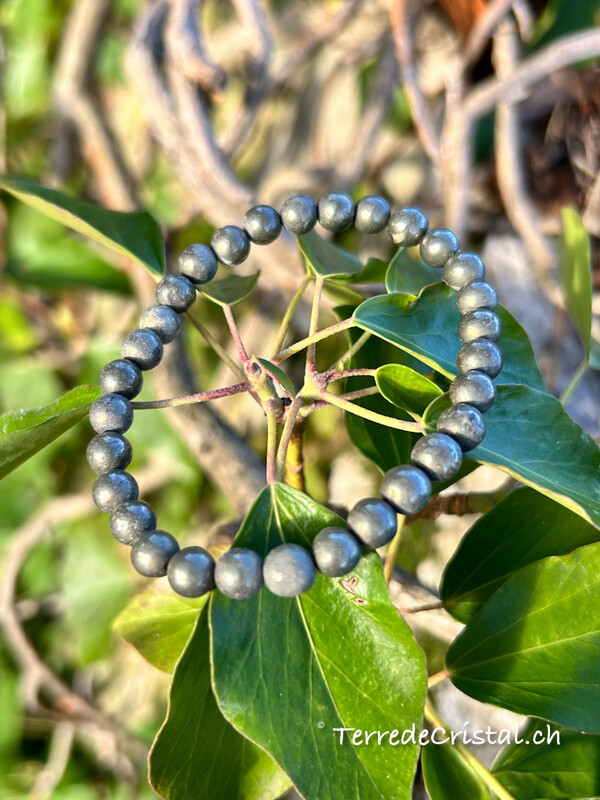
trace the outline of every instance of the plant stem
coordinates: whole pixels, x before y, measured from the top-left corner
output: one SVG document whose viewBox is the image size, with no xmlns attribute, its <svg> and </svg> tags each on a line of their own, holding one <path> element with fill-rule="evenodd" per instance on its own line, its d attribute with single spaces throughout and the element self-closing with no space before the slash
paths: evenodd
<svg viewBox="0 0 600 800">
<path fill-rule="evenodd" d="M 305 492 L 303 450 L 304 420 L 298 415 L 291 435 L 284 466 L 284 479 L 286 484 L 300 491 Z"/>
<path fill-rule="evenodd" d="M 397 531 L 388 548 L 384 565 L 384 576 L 386 583 L 390 582 L 396 562 L 399 549 L 402 537 L 402 534 L 406 518 L 404 515 L 398 514 L 398 524 Z"/>
<path fill-rule="evenodd" d="M 363 369 L 352 369 L 343 371 L 338 373 L 333 371 L 333 370 L 323 373 L 328 384 L 342 379 L 354 377 L 375 377 L 377 370 L 365 368 Z"/>
<path fill-rule="evenodd" d="M 309 330 L 309 338 L 313 337 L 317 334 L 321 301 L 324 282 L 323 277 L 316 277 Z M 305 374 L 306 379 L 310 377 L 316 372 L 316 341 L 311 341 L 307 348 Z"/>
<path fill-rule="evenodd" d="M 232 312 L 231 306 L 225 305 L 223 308 L 224 314 L 237 349 L 238 355 L 243 365 L 244 365 L 249 361 L 249 357 L 243 343 Z"/>
<path fill-rule="evenodd" d="M 161 400 L 149 401 L 132 401 L 131 404 L 134 410 L 155 409 L 197 404 L 249 391 L 250 387 L 246 381 L 238 384 L 210 391 L 184 396 Z"/>
<path fill-rule="evenodd" d="M 448 670 L 444 669 L 428 677 L 428 688 L 431 688 L 447 679 L 448 679 L 449 675 Z"/>
<path fill-rule="evenodd" d="M 566 405 L 575 390 L 588 369 L 589 365 L 586 357 L 584 359 L 573 374 L 567 385 L 559 397 L 559 402 L 564 406 Z"/>
<path fill-rule="evenodd" d="M 331 404 L 362 418 L 378 423 L 393 429 L 417 433 L 421 432 L 422 428 L 418 423 L 401 420 L 386 416 L 354 404 L 341 397 L 323 390 L 318 395 L 319 399 L 324 400 Z"/>
<path fill-rule="evenodd" d="M 342 394 L 338 396 L 340 399 L 350 401 L 364 397 L 379 394 L 379 390 L 377 386 L 373 386 L 362 389 Z M 327 407 L 331 404 L 327 401 L 318 401 L 302 408 L 301 413 L 301 417 L 304 418 L 314 411 Z"/>
<path fill-rule="evenodd" d="M 184 315 L 202 336 L 208 344 L 220 358 L 240 380 L 245 380 L 245 375 L 243 371 L 233 360 L 228 354 L 224 348 L 207 328 L 189 312 Z"/>
<path fill-rule="evenodd" d="M 368 331 L 366 331 L 355 342 L 338 360 L 330 369 L 340 372 L 344 369 L 345 366 L 370 338 L 372 334 Z"/>
<path fill-rule="evenodd" d="M 298 305 L 306 289 L 313 279 L 313 275 L 307 274 L 299 286 L 291 300 L 283 318 L 271 354 L 273 359 L 282 347 L 292 319 Z"/>
<path fill-rule="evenodd" d="M 297 396 L 288 408 L 276 458 L 276 480 L 282 481 L 287 453 L 298 415 L 303 404 L 303 399 Z"/>
<path fill-rule="evenodd" d="M 266 471 L 266 477 L 268 485 L 276 481 L 276 465 L 277 443 L 277 420 L 275 412 L 268 408 L 266 412 L 267 420 L 267 448 Z"/>
<path fill-rule="evenodd" d="M 270 360 L 276 363 L 280 363 L 295 354 L 303 350 L 312 344 L 318 342 L 331 336 L 355 326 L 353 318 L 349 318 L 340 322 L 334 324 L 317 332 L 313 336 L 309 336 L 297 342 L 273 356 Z"/>
</svg>

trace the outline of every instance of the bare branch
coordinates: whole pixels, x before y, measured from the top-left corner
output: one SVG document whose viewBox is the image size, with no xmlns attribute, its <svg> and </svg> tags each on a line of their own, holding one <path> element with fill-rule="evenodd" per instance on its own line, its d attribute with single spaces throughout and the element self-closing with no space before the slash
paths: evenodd
<svg viewBox="0 0 600 800">
<path fill-rule="evenodd" d="M 225 87 L 227 80 L 226 72 L 220 67 L 212 62 L 206 52 L 201 34 L 198 27 L 197 17 L 199 12 L 200 0 L 171 0 L 171 8 L 166 33 L 166 37 L 170 55 L 175 65 L 185 77 L 199 85 L 203 90 L 210 94 L 221 92 Z"/>
</svg>

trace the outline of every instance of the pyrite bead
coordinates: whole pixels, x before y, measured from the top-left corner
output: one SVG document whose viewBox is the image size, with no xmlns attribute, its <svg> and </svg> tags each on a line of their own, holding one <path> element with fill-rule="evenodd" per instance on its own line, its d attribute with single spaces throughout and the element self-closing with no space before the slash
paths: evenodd
<svg viewBox="0 0 600 800">
<path fill-rule="evenodd" d="M 243 226 L 250 240 L 255 243 L 261 245 L 266 245 L 276 240 L 281 233 L 282 225 L 281 219 L 277 211 L 272 207 L 265 205 L 259 205 L 250 209 L 245 215 L 243 221 Z"/>
<path fill-rule="evenodd" d="M 400 246 L 409 247 L 418 245 L 422 240 L 428 229 L 428 222 L 427 218 L 419 209 L 411 208 L 403 208 L 405 209 L 395 211 L 391 214 L 387 228 L 388 234 L 394 243 Z"/>
<path fill-rule="evenodd" d="M 124 337 L 121 351 L 122 357 L 130 360 L 134 363 L 142 370 L 148 370 L 154 368 L 160 363 L 163 353 L 163 344 L 159 335 L 153 330 L 149 328 L 140 328 L 130 332 Z"/>
<path fill-rule="evenodd" d="M 228 266 L 232 266 L 240 264 L 248 257 L 250 250 L 250 241 L 244 230 L 236 226 L 231 225 L 227 225 L 215 231 L 211 239 L 211 245 L 219 261 Z"/>
<path fill-rule="evenodd" d="M 97 433 L 103 433 L 111 431 L 119 433 L 124 433 L 130 428 L 133 421 L 133 409 L 129 401 L 124 397 L 118 394 L 109 393 L 98 398 L 91 404 L 89 415 L 91 425 Z"/>
<path fill-rule="evenodd" d="M 431 496 L 432 487 L 429 478 L 422 469 L 409 465 L 399 465 L 387 471 L 382 480 L 380 491 L 384 500 L 400 514 L 409 515 L 417 513 L 426 506 Z"/>
<path fill-rule="evenodd" d="M 181 549 L 170 558 L 167 567 L 167 574 L 170 585 L 180 596 L 191 597 L 199 597 L 214 587 L 214 573 L 215 563 L 211 554 L 203 548 L 198 546 L 189 546 Z"/>
<path fill-rule="evenodd" d="M 503 356 L 496 344 L 488 340 L 480 339 L 463 345 L 459 351 L 457 357 L 457 366 L 460 373 L 465 373 L 474 370 L 486 373 L 492 378 L 496 377 L 501 371 L 503 364 Z"/>
<path fill-rule="evenodd" d="M 478 310 L 466 313 L 459 322 L 458 331 L 459 338 L 465 343 L 479 339 L 487 339 L 493 342 L 497 342 L 501 335 L 502 328 L 500 320 L 494 312 L 486 310 Z"/>
<path fill-rule="evenodd" d="M 163 343 L 169 343 L 173 341 L 179 333 L 181 325 L 180 318 L 176 311 L 169 306 L 161 305 L 156 305 L 146 308 L 142 313 L 139 320 L 140 328 L 144 329 L 147 328 L 155 331 L 158 335 Z"/>
<path fill-rule="evenodd" d="M 483 413 L 487 411 L 493 405 L 496 395 L 496 389 L 493 380 L 485 373 L 480 371 L 472 370 L 457 376 L 450 385 L 449 391 L 451 402 L 455 405 L 461 403 L 466 403 L 474 407 Z"/>
<path fill-rule="evenodd" d="M 286 543 L 276 547 L 268 553 L 265 559 L 263 569 L 263 576 L 266 587 L 274 594 L 284 597 L 294 597 L 300 595 L 310 589 L 316 577 L 316 568 L 311 554 L 301 546 L 291 543 Z"/>
<path fill-rule="evenodd" d="M 112 513 L 121 505 L 132 502 L 138 499 L 139 493 L 138 485 L 135 479 L 128 473 L 122 470 L 113 470 L 99 476 L 93 487 L 93 498 L 96 505 L 100 510 L 106 513 Z"/>
<path fill-rule="evenodd" d="M 413 464 L 424 471 L 431 480 L 444 481 L 456 474 L 462 464 L 462 451 L 458 443 L 451 437 L 442 433 L 431 433 L 418 440 L 411 452 L 411 460 Z"/>
<path fill-rule="evenodd" d="M 284 203 L 280 211 L 280 215 L 284 226 L 288 231 L 296 235 L 306 234 L 312 230 L 316 224 L 317 220 L 317 206 L 311 198 L 303 195 L 296 195 L 287 199 Z"/>
<path fill-rule="evenodd" d="M 122 359 L 118 359 L 107 364 L 102 370 L 100 374 L 100 386 L 103 392 L 118 394 L 128 399 L 131 399 L 138 395 L 142 388 L 143 384 L 143 378 L 142 373 L 137 365 L 129 361 Z"/>
<path fill-rule="evenodd" d="M 131 547 L 143 534 L 156 529 L 157 520 L 153 509 L 147 502 L 137 500 L 120 506 L 111 515 L 109 524 L 112 535 L 120 542 Z"/>
<path fill-rule="evenodd" d="M 356 205 L 355 220 L 355 226 L 358 231 L 368 234 L 375 234 L 385 229 L 388 223 L 390 217 L 391 211 L 389 203 L 383 197 L 375 195 L 369 195 L 360 199 Z"/>
<path fill-rule="evenodd" d="M 247 599 L 257 594 L 263 585 L 263 578 L 262 574 L 263 564 L 262 560 L 257 553 L 247 548 L 240 548 L 234 547 L 224 553 L 218 560 L 215 567 L 214 576 L 215 583 L 219 591 L 226 596 L 233 599 Z"/>
<path fill-rule="evenodd" d="M 388 543 L 394 536 L 397 530 L 397 513 L 389 503 L 382 499 L 368 497 L 361 500 L 353 507 L 348 516 L 347 523 L 350 530 L 364 545 L 376 549 Z"/>
<path fill-rule="evenodd" d="M 175 538 L 168 532 L 161 530 L 154 530 L 146 533 L 134 543 L 131 552 L 131 560 L 134 567 L 139 573 L 147 577 L 155 578 L 165 576 L 167 572 L 167 567 L 171 559 L 179 550 L 179 546 Z"/>
<path fill-rule="evenodd" d="M 464 403 L 460 403 L 445 410 L 438 419 L 436 427 L 437 431 L 448 435 L 457 441 L 464 453 L 473 449 L 483 441 L 486 431 L 486 423 L 480 411 L 472 406 Z"/>
<path fill-rule="evenodd" d="M 483 281 L 485 274 L 485 267 L 483 262 L 479 256 L 473 253 L 465 252 L 463 253 L 457 253 L 451 256 L 444 267 L 443 278 L 447 285 L 457 292 L 470 283 L 477 281 Z"/>
<path fill-rule="evenodd" d="M 212 280 L 216 274 L 218 267 L 218 260 L 212 248 L 206 245 L 200 244 L 194 244 L 187 247 L 181 254 L 178 261 L 178 268 L 179 272 L 190 280 L 193 284 L 204 284 Z"/>
<path fill-rule="evenodd" d="M 332 192 L 322 196 L 318 204 L 318 219 L 323 228 L 332 232 L 341 232 L 349 228 L 352 224 L 354 220 L 355 208 L 354 203 L 351 197 L 344 193 Z"/>
<path fill-rule="evenodd" d="M 184 275 L 180 274 L 171 274 L 166 276 L 158 283 L 155 294 L 156 300 L 159 305 L 164 305 L 169 306 L 179 313 L 183 313 L 189 309 L 193 304 L 196 298 L 196 291 L 194 285 L 191 280 Z"/>
<path fill-rule="evenodd" d="M 422 260 L 429 265 L 436 267 L 443 267 L 450 257 L 458 252 L 459 246 L 457 238 L 453 232 L 445 228 L 439 228 L 431 230 L 424 236 L 420 246 L 420 255 Z"/>
<path fill-rule="evenodd" d="M 124 470 L 130 463 L 133 455 L 131 443 L 118 432 L 108 432 L 103 434 L 99 434 L 92 439 L 87 448 L 86 455 L 89 466 L 98 474 L 103 474 L 115 469 Z"/>
<path fill-rule="evenodd" d="M 493 287 L 488 283 L 480 280 L 476 280 L 463 286 L 458 292 L 456 300 L 458 310 L 463 315 L 476 310 L 485 309 L 492 311 L 496 309 L 498 302 L 497 294 Z"/>
<path fill-rule="evenodd" d="M 319 532 L 313 541 L 312 549 L 315 562 L 320 572 L 327 577 L 338 577 L 348 574 L 358 564 L 361 554 L 360 544 L 356 537 L 343 528 L 332 526 L 323 529 Z"/>
</svg>

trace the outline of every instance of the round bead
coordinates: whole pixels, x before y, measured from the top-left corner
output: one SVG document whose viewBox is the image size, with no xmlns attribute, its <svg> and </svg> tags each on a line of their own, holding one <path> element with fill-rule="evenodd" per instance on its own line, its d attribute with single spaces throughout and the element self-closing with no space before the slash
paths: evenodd
<svg viewBox="0 0 600 800">
<path fill-rule="evenodd" d="M 98 398 L 91 404 L 89 415 L 91 425 L 97 433 L 104 433 L 110 431 L 121 433 L 125 432 L 130 428 L 133 421 L 133 409 L 129 401 L 124 397 L 118 394 L 109 393 Z"/>
<path fill-rule="evenodd" d="M 487 339 L 496 343 L 500 337 L 502 329 L 500 320 L 494 312 L 486 310 L 477 310 L 468 313 L 463 316 L 459 323 L 458 330 L 459 337 L 463 343 L 469 342 L 478 339 Z"/>
<path fill-rule="evenodd" d="M 488 340 L 481 339 L 463 345 L 459 351 L 457 357 L 457 366 L 460 373 L 465 373 L 473 370 L 477 370 L 485 373 L 492 378 L 496 377 L 501 371 L 503 364 L 503 359 L 501 351 L 496 344 Z"/>
<path fill-rule="evenodd" d="M 280 233 L 282 228 L 282 221 L 277 211 L 271 207 L 266 205 L 259 205 L 250 209 L 245 215 L 243 221 L 243 226 L 250 240 L 257 244 L 266 245 L 276 240 Z"/>
<path fill-rule="evenodd" d="M 165 576 L 167 572 L 167 567 L 171 559 L 180 549 L 176 539 L 168 532 L 161 530 L 154 530 L 146 533 L 134 543 L 131 552 L 131 560 L 134 567 L 139 573 L 147 577 L 157 578 Z"/>
<path fill-rule="evenodd" d="M 369 497 L 361 500 L 353 507 L 348 516 L 347 523 L 349 528 L 356 537 L 366 546 L 376 549 L 388 543 L 394 536 L 397 530 L 397 513 L 389 503 L 382 499 Z"/>
<path fill-rule="evenodd" d="M 236 265 L 241 263 L 248 257 L 250 250 L 250 242 L 244 230 L 236 226 L 229 225 L 221 228 L 215 231 L 211 239 L 211 245 L 219 261 L 228 266 Z"/>
<path fill-rule="evenodd" d="M 464 373 L 456 377 L 450 385 L 449 392 L 451 402 L 455 405 L 461 403 L 465 403 L 474 407 L 482 413 L 490 409 L 494 402 L 496 395 L 496 388 L 492 379 L 486 373 L 473 370 Z"/>
<path fill-rule="evenodd" d="M 338 577 L 348 574 L 358 564 L 361 554 L 360 543 L 354 535 L 343 528 L 333 526 L 322 529 L 313 540 L 312 550 L 315 562 L 320 572 L 327 577 Z"/>
<path fill-rule="evenodd" d="M 147 328 L 143 329 L 137 329 L 130 332 L 124 337 L 121 351 L 123 358 L 127 358 L 137 365 L 142 370 L 148 370 L 154 368 L 160 363 L 163 353 L 163 345 L 159 335 L 153 330 Z"/>
<path fill-rule="evenodd" d="M 89 466 L 99 475 L 117 469 L 125 469 L 130 463 L 133 455 L 131 443 L 118 432 L 109 432 L 93 437 L 87 448 L 86 455 Z"/>
<path fill-rule="evenodd" d="M 416 514 L 426 506 L 431 496 L 432 487 L 429 478 L 422 470 L 410 465 L 399 465 L 387 471 L 383 477 L 380 489 L 382 496 L 398 513 L 406 515 Z"/>
<path fill-rule="evenodd" d="M 110 529 L 113 536 L 120 542 L 131 547 L 143 534 L 156 528 L 157 519 L 152 507 L 144 501 L 137 500 L 121 506 L 110 516 Z"/>
<path fill-rule="evenodd" d="M 477 281 L 483 281 L 485 274 L 485 265 L 479 256 L 473 253 L 465 252 L 455 254 L 450 257 L 444 267 L 443 278 L 447 285 L 457 292 L 470 283 Z"/>
<path fill-rule="evenodd" d="M 332 192 L 322 196 L 318 204 L 318 216 L 320 224 L 327 230 L 333 232 L 341 232 L 349 228 L 352 224 L 354 220 L 355 208 L 354 203 L 351 197 L 344 193 Z"/>
<path fill-rule="evenodd" d="M 394 211 L 391 215 L 387 228 L 388 234 L 394 243 L 400 246 L 409 247 L 419 244 L 428 230 L 428 221 L 426 216 L 419 209 L 411 208 L 403 208 L 405 209 Z"/>
<path fill-rule="evenodd" d="M 296 235 L 301 235 L 310 232 L 314 227 L 317 221 L 317 209 L 316 205 L 312 199 L 303 195 L 296 195 L 287 199 L 284 203 L 280 211 L 280 215 L 284 226 L 287 230 Z"/>
<path fill-rule="evenodd" d="M 191 597 L 199 597 L 214 587 L 214 573 L 215 563 L 211 554 L 203 548 L 198 546 L 191 546 L 181 549 L 169 559 L 167 570 L 167 574 L 170 585 L 180 596 Z"/>
<path fill-rule="evenodd" d="M 262 570 L 263 566 L 262 560 L 257 553 L 247 548 L 240 548 L 234 547 L 227 551 L 219 558 L 215 567 L 214 576 L 215 583 L 219 591 L 224 595 L 233 599 L 247 599 L 257 594 L 263 584 Z"/>
<path fill-rule="evenodd" d="M 311 554 L 298 544 L 287 543 L 278 546 L 269 552 L 265 559 L 263 569 L 263 576 L 266 587 L 274 594 L 284 597 L 295 597 L 307 591 L 313 584 L 316 577 L 316 568 Z"/>
<path fill-rule="evenodd" d="M 179 313 L 187 311 L 193 304 L 196 298 L 196 291 L 194 286 L 190 279 L 183 275 L 179 274 L 172 274 L 166 276 L 158 283 L 155 294 L 156 299 L 158 304 L 169 306 Z"/>
<path fill-rule="evenodd" d="M 212 248 L 206 245 L 200 244 L 193 244 L 185 249 L 180 255 L 178 261 L 178 268 L 179 272 L 195 284 L 203 284 L 212 280 L 217 272 L 218 266 L 218 260 Z"/>
<path fill-rule="evenodd" d="M 139 493 L 138 485 L 135 479 L 128 473 L 122 470 L 114 470 L 101 475 L 94 484 L 93 489 L 93 498 L 96 505 L 100 510 L 106 513 L 112 513 L 121 505 L 132 502 L 138 499 Z"/>
<path fill-rule="evenodd" d="M 161 305 L 156 305 L 148 308 L 143 311 L 139 320 L 140 328 L 154 330 L 158 335 L 163 343 L 169 343 L 173 341 L 180 331 L 181 323 L 179 316 L 175 310 L 169 306 Z"/>
<path fill-rule="evenodd" d="M 498 297 L 496 292 L 490 284 L 484 281 L 477 280 L 463 286 L 458 292 L 456 300 L 458 310 L 463 315 L 475 310 L 486 309 L 491 311 L 495 310 L 498 304 Z"/>
<path fill-rule="evenodd" d="M 471 450 L 484 440 L 486 429 L 486 423 L 480 411 L 471 405 L 460 403 L 445 410 L 440 416 L 437 422 L 436 428 L 438 432 L 447 434 L 456 440 L 464 452 Z"/>
<path fill-rule="evenodd" d="M 429 265 L 436 267 L 443 267 L 449 258 L 458 252 L 459 247 L 457 238 L 453 232 L 445 228 L 431 229 L 424 237 L 420 246 L 420 255 L 422 260 Z"/>
<path fill-rule="evenodd" d="M 103 392 L 108 393 L 115 393 L 121 395 L 127 399 L 131 399 L 138 395 L 142 388 L 143 382 L 142 372 L 136 364 L 122 359 L 118 359 L 107 364 L 102 370 L 100 374 L 100 386 Z"/>
<path fill-rule="evenodd" d="M 444 481 L 456 474 L 462 464 L 462 451 L 458 443 L 451 437 L 443 433 L 431 433 L 418 440 L 411 452 L 411 460 L 413 464 L 423 470 L 431 480 Z"/>
<path fill-rule="evenodd" d="M 384 229 L 388 223 L 390 217 L 391 211 L 389 203 L 382 196 L 370 195 L 359 200 L 356 206 L 355 221 L 355 226 L 357 230 L 363 233 L 370 234 L 378 233 Z"/>
</svg>

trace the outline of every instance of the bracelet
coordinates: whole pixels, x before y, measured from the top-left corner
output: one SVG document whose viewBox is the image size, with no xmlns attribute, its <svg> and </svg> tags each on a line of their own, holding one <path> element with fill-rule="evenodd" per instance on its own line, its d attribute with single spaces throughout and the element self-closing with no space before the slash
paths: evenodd
<svg viewBox="0 0 600 800">
<path fill-rule="evenodd" d="M 494 312 L 498 302 L 496 292 L 485 280 L 485 267 L 479 255 L 460 251 L 456 235 L 446 228 L 429 229 L 427 217 L 415 207 L 392 211 L 385 198 L 367 195 L 356 203 L 345 193 L 324 194 L 318 204 L 302 194 L 288 198 L 279 212 L 267 205 L 254 206 L 244 217 L 243 228 L 229 225 L 216 230 L 209 245 L 195 244 L 185 249 L 178 260 L 179 273 L 166 276 L 156 285 L 156 304 L 141 313 L 139 328 L 125 335 L 120 358 L 104 366 L 99 381 L 104 394 L 92 404 L 89 416 L 96 435 L 86 450 L 89 466 L 99 475 L 92 490 L 96 506 L 110 515 L 110 530 L 117 540 L 131 547 L 131 560 L 136 570 L 146 577 L 167 577 L 172 588 L 183 597 L 198 597 L 215 587 L 230 599 L 245 599 L 253 596 L 263 587 L 282 597 L 296 597 L 311 588 L 318 570 L 327 577 L 346 576 L 359 562 L 362 546 L 376 549 L 391 541 L 397 530 L 397 514 L 412 515 L 424 509 L 432 493 L 431 481 L 446 481 L 456 474 L 461 465 L 463 453 L 476 447 L 484 438 L 486 428 L 483 414 L 492 406 L 497 392 L 492 379 L 499 374 L 504 359 L 496 344 L 501 334 L 501 322 Z M 215 562 L 210 553 L 199 545 L 180 548 L 172 534 L 156 528 L 156 515 L 149 504 L 139 499 L 138 482 L 125 470 L 132 460 L 132 444 L 123 436 L 133 423 L 133 408 L 130 402 L 142 389 L 142 372 L 159 365 L 165 344 L 172 342 L 180 332 L 180 316 L 195 302 L 196 286 L 209 282 L 216 274 L 218 262 L 231 267 L 246 260 L 252 243 L 266 246 L 278 237 L 283 227 L 297 236 L 311 231 L 318 220 L 327 231 L 342 232 L 354 224 L 361 233 L 377 233 L 386 229 L 394 244 L 406 247 L 420 245 L 420 257 L 426 264 L 443 269 L 443 279 L 457 294 L 457 305 L 461 318 L 457 331 L 463 344 L 457 355 L 458 376 L 452 381 L 449 392 L 452 405 L 439 416 L 435 431 L 420 438 L 411 451 L 411 465 L 398 465 L 384 474 L 380 489 L 381 498 L 363 498 L 350 510 L 346 527 L 326 527 L 314 539 L 311 552 L 293 543 L 277 545 L 263 560 L 249 548 L 231 548 Z"/>
</svg>

